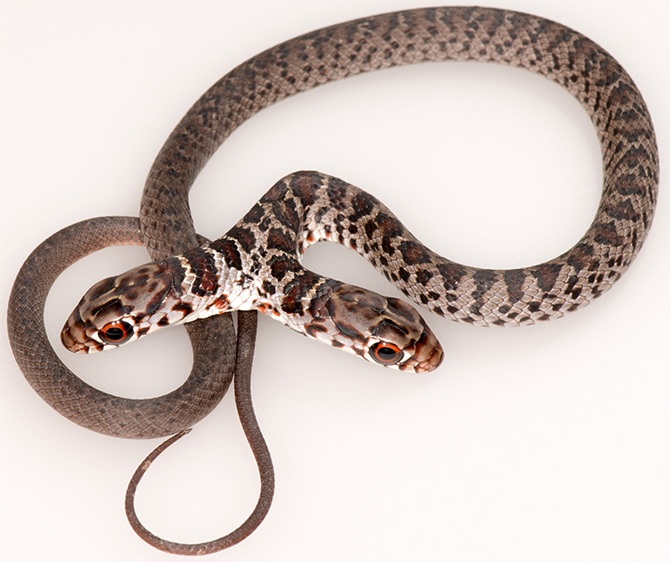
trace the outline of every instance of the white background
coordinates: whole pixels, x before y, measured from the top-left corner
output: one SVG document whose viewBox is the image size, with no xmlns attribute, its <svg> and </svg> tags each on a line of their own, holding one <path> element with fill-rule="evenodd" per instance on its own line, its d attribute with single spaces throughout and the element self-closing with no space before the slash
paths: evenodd
<svg viewBox="0 0 670 562">
<path fill-rule="evenodd" d="M 215 558 L 232 561 L 286 560 L 625 561 L 667 562 L 670 558 L 670 387 L 668 324 L 668 200 L 663 182 L 656 223 L 636 263 L 612 291 L 595 304 L 560 321 L 522 329 L 485 329 L 462 326 L 425 314 L 448 353 L 440 370 L 426 376 L 408 376 L 378 368 L 297 335 L 262 317 L 252 386 L 257 412 L 275 461 L 278 488 L 270 515 L 251 538 Z M 522 71 L 473 64 L 444 64 L 392 70 L 343 81 L 294 98 L 262 112 L 237 131 L 206 167 L 192 192 L 192 206 L 198 231 L 213 238 L 222 234 L 281 176 L 297 169 L 315 169 L 342 177 L 382 198 L 427 245 L 453 259 L 480 266 L 517 267 L 551 258 L 571 246 L 590 223 L 598 200 L 601 177 L 598 143 L 585 112 L 559 87 Z M 144 178 L 163 141 L 193 101 L 227 70 L 269 46 L 314 28 L 384 11 L 421 6 L 426 0 L 255 1 L 40 2 L 3 0 L 0 4 L 2 246 L 4 263 L 0 279 L 3 311 L 15 272 L 32 248 L 57 229 L 88 216 L 137 213 Z M 124 519 L 123 496 L 130 474 L 157 442 L 112 439 L 77 427 L 48 408 L 22 378 L 3 336 L 0 384 L 0 531 L 6 560 L 169 560 L 137 538 Z M 226 533 L 242 521 L 256 502 L 257 475 L 228 395 L 218 409 L 156 463 L 138 493 L 140 516 L 153 531 L 172 540 L 203 541 Z M 653 114 L 664 162 L 669 158 L 668 8 L 660 2 L 507 0 L 488 4 L 537 13 L 577 28 L 609 49 L 633 75 Z M 62 356 L 86 381 L 127 396 L 151 396 L 173 389 L 185 378 L 192 357 L 182 328 L 164 331 L 118 352 L 88 357 Z M 81 294 L 96 280 L 146 260 L 142 249 L 106 251 L 80 263 L 60 279 L 49 300 L 47 320 L 53 339 Z M 392 295 L 396 292 L 356 254 L 326 244 L 307 253 L 310 268 Z"/>
</svg>

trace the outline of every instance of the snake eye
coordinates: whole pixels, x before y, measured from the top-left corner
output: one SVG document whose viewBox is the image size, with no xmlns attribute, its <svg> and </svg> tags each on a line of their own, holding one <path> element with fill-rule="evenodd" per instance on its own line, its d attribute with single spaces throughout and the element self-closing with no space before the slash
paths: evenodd
<svg viewBox="0 0 670 562">
<path fill-rule="evenodd" d="M 370 355 L 374 361 L 382 365 L 395 365 L 402 359 L 403 353 L 401 349 L 394 344 L 386 342 L 379 342 L 370 347 Z"/>
<path fill-rule="evenodd" d="M 99 331 L 98 335 L 103 342 L 114 345 L 120 345 L 126 342 L 133 334 L 133 327 L 128 323 L 124 321 L 115 321 L 107 324 Z"/>
</svg>

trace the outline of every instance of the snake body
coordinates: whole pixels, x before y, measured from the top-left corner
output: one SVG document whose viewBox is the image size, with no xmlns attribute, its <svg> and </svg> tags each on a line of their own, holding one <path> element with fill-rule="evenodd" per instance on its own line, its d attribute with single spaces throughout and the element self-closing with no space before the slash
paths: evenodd
<svg viewBox="0 0 670 562">
<path fill-rule="evenodd" d="M 146 310 L 165 315 L 159 326 L 240 307 L 264 311 L 314 337 L 326 336 L 332 345 L 344 345 L 360 355 L 373 351 L 372 331 L 380 325 L 403 347 L 395 366 L 424 371 L 439 363 L 439 346 L 413 308 L 303 270 L 298 260 L 306 245 L 320 239 L 336 240 L 362 253 L 409 297 L 429 310 L 458 321 L 481 325 L 517 325 L 555 318 L 588 303 L 611 287 L 638 253 L 652 223 L 658 188 L 658 153 L 652 123 L 642 96 L 626 71 L 606 51 L 581 34 L 545 18 L 504 10 L 474 7 L 445 7 L 404 11 L 365 18 L 314 31 L 271 48 L 241 64 L 215 83 L 189 110 L 166 141 L 150 171 L 142 199 L 139 224 L 125 219 L 104 219 L 65 229 L 40 246 L 24 264 L 15 283 L 9 303 L 8 330 L 16 359 L 29 382 L 48 403 L 75 422 L 100 432 L 127 437 L 147 437 L 171 434 L 193 424 L 219 401 L 232 376 L 232 346 L 220 345 L 234 337 L 229 313 L 190 324 L 196 365 L 184 387 L 164 397 L 142 401 L 123 400 L 90 388 L 62 365 L 51 348 L 40 319 L 49 286 L 64 267 L 82 255 L 109 243 L 145 242 L 154 261 L 139 272 L 118 277 L 132 280 L 130 285 L 109 281 L 105 290 L 84 296 L 83 305 L 95 301 L 95 307 L 79 308 L 63 339 L 72 347 L 98 348 L 103 344 L 101 328 L 116 323 L 107 334 L 111 341 L 137 337 L 147 326 Z M 565 87 L 587 111 L 599 136 L 603 160 L 602 198 L 591 227 L 571 250 L 549 262 L 515 270 L 477 269 L 449 261 L 425 247 L 375 198 L 339 180 L 315 173 L 301 173 L 281 181 L 228 234 L 213 243 L 199 246 L 188 205 L 188 190 L 212 154 L 242 122 L 277 101 L 325 83 L 377 69 L 423 62 L 464 60 L 494 62 L 529 69 Z M 210 552 L 210 547 L 172 545 L 172 551 L 188 554 Z M 151 300 L 160 284 L 181 302 Z M 347 297 L 364 294 L 363 320 L 355 312 L 359 302 Z M 354 334 L 351 322 L 366 324 L 368 332 Z M 107 314 L 105 326 L 96 325 L 96 309 Z M 333 324 L 321 322 L 325 311 L 336 313 Z M 286 268 L 272 268 L 272 260 L 286 260 Z M 327 299 L 343 288 L 337 306 Z M 378 358 L 389 359 L 388 348 Z"/>
<path fill-rule="evenodd" d="M 190 185 L 201 164 L 241 121 L 273 101 L 333 79 L 386 66 L 436 60 L 487 60 L 521 66 L 544 75 L 566 87 L 588 111 L 601 139 L 604 167 L 603 195 L 594 222 L 579 242 L 562 256 L 532 267 L 508 270 L 479 269 L 455 263 L 433 252 L 416 239 L 386 207 L 370 195 L 338 179 L 314 173 L 297 173 L 277 183 L 228 234 L 214 242 L 139 268 L 96 285 L 84 297 L 64 328 L 63 341 L 72 351 L 94 351 L 128 342 L 160 327 L 233 310 L 257 309 L 312 337 L 402 370 L 429 371 L 439 363 L 443 352 L 423 321 L 387 299 L 303 269 L 298 258 L 309 243 L 331 239 L 356 249 L 416 303 L 451 319 L 479 325 L 521 325 L 559 317 L 592 301 L 612 286 L 637 254 L 651 223 L 656 196 L 658 172 L 655 138 L 646 106 L 631 79 L 614 59 L 588 39 L 564 27 L 533 16 L 479 8 L 437 8 L 383 15 L 320 30 L 266 51 L 229 73 L 198 101 L 171 137 L 151 172 L 143 200 L 149 218 L 160 193 Z M 147 220 L 145 234 L 161 224 Z M 378 331 L 397 332 L 386 341 Z M 153 253 L 163 254 L 163 247 L 156 246 Z"/>
</svg>

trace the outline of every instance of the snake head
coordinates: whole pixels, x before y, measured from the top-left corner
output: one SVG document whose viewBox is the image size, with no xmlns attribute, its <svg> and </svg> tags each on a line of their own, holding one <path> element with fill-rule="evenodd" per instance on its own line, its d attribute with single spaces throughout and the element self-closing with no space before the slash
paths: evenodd
<svg viewBox="0 0 670 562">
<path fill-rule="evenodd" d="M 340 284 L 330 293 L 314 300 L 310 312 L 314 319 L 302 328 L 307 335 L 356 354 L 371 362 L 400 370 L 419 373 L 431 371 L 438 367 L 443 358 L 443 350 L 438 340 L 420 315 L 412 306 L 397 298 L 386 297 L 359 287 L 347 284 Z"/>
<path fill-rule="evenodd" d="M 89 353 L 117 347 L 134 340 L 168 323 L 169 317 L 167 311 L 177 311 L 177 315 L 181 317 L 186 313 L 183 306 L 176 306 L 180 302 L 181 286 L 173 264 L 168 261 L 150 263 L 134 268 L 119 276 L 107 278 L 97 283 L 87 291 L 67 321 L 61 333 L 61 341 L 68 350 L 77 353 Z"/>
</svg>

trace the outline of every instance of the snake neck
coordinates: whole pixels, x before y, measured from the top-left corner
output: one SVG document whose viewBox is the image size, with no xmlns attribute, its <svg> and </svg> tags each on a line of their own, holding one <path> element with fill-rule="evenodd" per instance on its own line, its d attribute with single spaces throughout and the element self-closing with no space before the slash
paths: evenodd
<svg viewBox="0 0 670 562">
<path fill-rule="evenodd" d="M 298 172 L 281 179 L 255 204 L 245 216 L 222 237 L 167 260 L 182 291 L 171 308 L 182 311 L 183 317 L 176 319 L 179 323 L 237 310 L 257 310 L 298 331 L 314 337 L 325 330 L 318 322 L 326 315 L 325 309 L 336 306 L 333 302 L 343 290 L 352 291 L 351 285 L 324 276 L 304 268 L 300 261 L 307 248 L 321 241 L 333 241 L 354 249 L 379 268 L 392 281 L 398 279 L 384 259 L 375 257 L 382 249 L 383 242 L 376 239 L 368 227 L 368 235 L 355 225 L 375 208 L 390 213 L 382 203 L 364 191 L 336 178 L 316 172 Z M 393 217 L 398 235 L 409 235 L 400 222 Z"/>
<path fill-rule="evenodd" d="M 179 304 L 167 307 L 185 311 L 178 323 L 236 310 L 257 310 L 302 334 L 372 361 L 403 370 L 422 372 L 433 370 L 442 360 L 442 348 L 418 312 L 401 300 L 384 296 L 350 284 L 318 274 L 303 267 L 300 260 L 308 246 L 323 240 L 335 241 L 357 250 L 369 259 L 381 249 L 373 236 L 367 239 L 354 222 L 368 218 L 371 207 L 386 210 L 381 203 L 365 192 L 338 179 L 314 172 L 300 172 L 289 176 L 275 184 L 243 218 L 221 238 L 169 260 L 175 267 L 182 293 Z M 399 222 L 395 219 L 400 236 L 407 233 Z"/>
<path fill-rule="evenodd" d="M 431 311 L 454 320 L 483 326 L 530 324 L 556 317 L 585 305 L 608 289 L 627 267 L 639 247 L 640 240 L 634 227 L 639 227 L 637 218 L 619 213 L 614 224 L 609 209 L 601 209 L 591 229 L 574 248 L 553 260 L 532 267 L 509 270 L 478 269 L 453 262 L 433 252 L 412 235 L 387 207 L 370 194 L 337 178 L 314 172 L 297 172 L 277 182 L 227 234 L 217 240 L 177 257 L 183 269 L 185 307 L 192 309 L 187 320 L 233 310 L 259 310 L 304 333 L 307 313 L 316 297 L 324 298 L 342 283 L 304 269 L 299 261 L 308 247 L 322 240 L 337 242 L 358 252 L 409 298 Z M 616 233 L 626 231 L 634 233 L 627 238 Z"/>
</svg>

